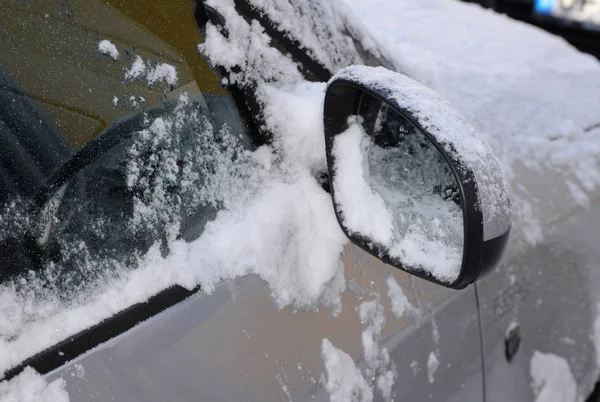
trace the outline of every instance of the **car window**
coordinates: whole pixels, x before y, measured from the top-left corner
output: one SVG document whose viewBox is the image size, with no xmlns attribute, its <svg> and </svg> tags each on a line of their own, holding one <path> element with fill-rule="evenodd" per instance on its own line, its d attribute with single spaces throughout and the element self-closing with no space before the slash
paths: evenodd
<svg viewBox="0 0 600 402">
<path fill-rule="evenodd" d="M 1 0 L 0 33 L 0 281 L 34 271 L 50 285 L 73 289 L 73 284 L 89 284 L 116 266 L 133 267 L 143 254 L 158 243 L 163 254 L 168 252 L 167 237 L 191 240 L 199 236 L 205 224 L 223 204 L 227 177 L 244 176 L 241 170 L 234 171 L 252 145 L 230 93 L 221 86 L 221 78 L 198 53 L 197 45 L 203 40 L 194 15 L 193 1 L 185 0 L 107 0 L 35 1 Z"/>
</svg>

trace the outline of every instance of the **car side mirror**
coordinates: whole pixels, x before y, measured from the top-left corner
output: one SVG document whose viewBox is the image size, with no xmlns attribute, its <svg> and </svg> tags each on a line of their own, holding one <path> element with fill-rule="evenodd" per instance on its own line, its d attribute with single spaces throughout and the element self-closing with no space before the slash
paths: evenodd
<svg viewBox="0 0 600 402">
<path fill-rule="evenodd" d="M 432 90 L 405 76 L 380 67 L 352 66 L 340 71 L 328 84 L 324 104 L 324 124 L 330 187 L 337 219 L 344 232 L 353 243 L 387 263 L 407 272 L 449 288 L 461 289 L 490 272 L 500 259 L 507 243 L 511 226 L 511 216 L 508 186 L 500 163 L 488 145 L 453 107 Z"/>
</svg>

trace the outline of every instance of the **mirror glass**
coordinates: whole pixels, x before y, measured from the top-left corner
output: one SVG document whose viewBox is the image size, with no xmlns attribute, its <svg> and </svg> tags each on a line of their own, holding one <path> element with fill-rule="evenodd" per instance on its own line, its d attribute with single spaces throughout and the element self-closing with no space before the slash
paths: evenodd
<svg viewBox="0 0 600 402">
<path fill-rule="evenodd" d="M 398 263 L 405 269 L 424 271 L 442 282 L 450 283 L 458 278 L 462 263 L 464 228 L 460 187 L 448 162 L 432 142 L 412 123 L 380 100 L 363 92 L 360 103 L 358 116 L 351 117 L 348 129 L 335 137 L 332 151 L 335 168 L 333 186 L 336 205 L 341 222 L 350 235 L 357 237 L 370 248 Z"/>
</svg>

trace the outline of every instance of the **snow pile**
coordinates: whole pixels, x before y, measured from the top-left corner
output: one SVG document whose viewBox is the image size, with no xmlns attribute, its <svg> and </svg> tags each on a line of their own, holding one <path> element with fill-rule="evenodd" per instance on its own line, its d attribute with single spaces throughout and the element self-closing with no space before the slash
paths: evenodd
<svg viewBox="0 0 600 402">
<path fill-rule="evenodd" d="M 568 363 L 564 358 L 553 354 L 547 354 L 537 351 L 535 351 L 530 362 L 530 373 L 532 380 L 532 387 L 536 396 L 535 402 L 574 402 L 578 400 L 577 395 L 577 385 L 575 379 Z"/>
<path fill-rule="evenodd" d="M 166 86 L 170 88 L 174 88 L 178 81 L 178 75 L 175 67 L 166 63 L 160 63 L 153 65 L 150 63 L 146 63 L 141 56 L 137 55 L 129 69 L 125 71 L 125 80 L 132 80 L 145 78 L 148 85 L 152 86 L 158 82 L 162 82 Z"/>
<path fill-rule="evenodd" d="M 103 54 L 110 56 L 113 60 L 117 60 L 119 57 L 119 53 L 115 45 L 108 40 L 104 40 L 100 41 L 98 45 L 98 50 Z"/>
<path fill-rule="evenodd" d="M 14 378 L 6 382 L 0 382 L 0 401 L 7 402 L 68 402 L 70 399 L 65 389 L 65 381 L 62 379 L 57 379 L 49 384 L 36 371 L 27 366 L 24 371 Z"/>
</svg>

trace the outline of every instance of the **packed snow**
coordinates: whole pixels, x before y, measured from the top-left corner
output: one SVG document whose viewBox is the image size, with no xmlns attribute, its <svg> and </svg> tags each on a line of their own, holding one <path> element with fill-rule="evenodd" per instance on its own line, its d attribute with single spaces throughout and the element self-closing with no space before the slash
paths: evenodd
<svg viewBox="0 0 600 402">
<path fill-rule="evenodd" d="M 115 45 L 108 40 L 104 40 L 100 41 L 98 45 L 98 50 L 103 54 L 110 56 L 113 60 L 117 60 L 119 57 L 119 53 Z"/>
</svg>

